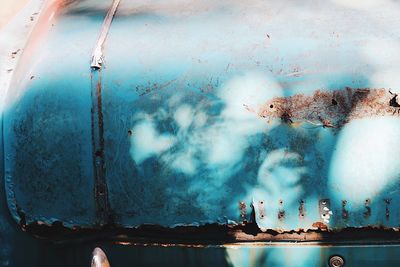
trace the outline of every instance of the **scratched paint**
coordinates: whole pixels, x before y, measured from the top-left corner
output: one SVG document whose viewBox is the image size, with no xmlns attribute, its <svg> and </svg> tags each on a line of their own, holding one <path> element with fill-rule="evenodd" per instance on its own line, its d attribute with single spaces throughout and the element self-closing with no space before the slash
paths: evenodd
<svg viewBox="0 0 400 267">
<path fill-rule="evenodd" d="M 386 19 L 370 12 L 371 19 L 358 15 L 358 9 L 348 9 L 352 16 L 346 16 L 341 12 L 343 5 L 329 3 L 306 9 L 297 5 L 282 11 L 276 3 L 227 1 L 198 3 L 193 6 L 142 1 L 121 1 L 103 46 L 104 61 L 100 79 L 91 80 L 90 59 L 110 1 L 68 1 L 63 4 L 42 36 L 21 60 L 8 96 L 4 113 L 5 167 L 8 204 L 15 220 L 23 224 L 61 222 L 66 226 L 96 227 L 110 222 L 123 228 L 151 224 L 173 227 L 177 225 L 234 224 L 251 221 L 263 230 L 287 231 L 314 228 L 325 230 L 376 225 L 397 228 L 400 215 L 397 208 L 400 170 L 398 166 L 399 155 L 393 147 L 399 147 L 399 109 L 397 80 L 390 79 L 397 53 L 397 25 L 389 23 L 399 16 L 397 8 L 384 7 Z M 383 45 L 375 39 L 388 40 Z"/>
</svg>

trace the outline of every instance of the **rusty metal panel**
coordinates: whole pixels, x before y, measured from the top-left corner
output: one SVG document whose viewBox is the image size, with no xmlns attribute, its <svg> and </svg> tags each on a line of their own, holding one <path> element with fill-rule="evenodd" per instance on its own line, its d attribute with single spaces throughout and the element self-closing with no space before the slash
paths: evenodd
<svg viewBox="0 0 400 267">
<path fill-rule="evenodd" d="M 271 15 L 265 22 L 262 10 L 277 10 L 274 4 L 256 2 L 252 5 L 237 3 L 226 10 L 225 2 L 209 6 L 205 13 L 202 3 L 194 7 L 149 5 L 124 1 L 113 23 L 106 46 L 108 64 L 103 73 L 104 99 L 110 99 L 104 107 L 106 174 L 109 190 L 110 207 L 118 223 L 127 226 L 156 222 L 165 226 L 211 222 L 230 223 L 251 220 L 251 211 L 260 229 L 290 230 L 294 229 L 362 227 L 367 225 L 398 226 L 398 211 L 390 205 L 398 200 L 397 194 L 399 170 L 396 166 L 397 153 L 391 153 L 389 148 L 397 145 L 396 136 L 400 133 L 396 89 L 370 81 L 374 71 L 360 51 L 359 43 L 383 34 L 378 26 L 368 22 L 368 31 L 346 27 L 353 19 L 337 14 L 334 25 L 327 21 L 308 27 L 316 18 L 312 16 L 296 22 L 286 20 L 291 11 L 286 10 L 278 16 Z M 381 52 L 383 58 L 389 58 L 391 51 Z M 329 16 L 331 11 L 323 9 L 321 16 Z M 131 35 L 122 34 L 129 27 Z M 390 155 L 384 162 L 382 154 Z"/>
<path fill-rule="evenodd" d="M 263 231 L 271 230 L 281 232 L 304 229 L 340 230 L 351 227 L 377 226 L 396 229 L 399 225 L 399 154 L 396 149 L 399 145 L 400 124 L 397 80 L 393 76 L 398 48 L 398 25 L 392 22 L 400 15 L 398 5 L 380 7 L 382 11 L 361 16 L 365 11 L 339 3 L 283 7 L 275 3 L 256 1 L 245 3 L 238 1 L 198 2 L 183 6 L 180 2 L 163 3 L 125 0 L 120 3 L 102 46 L 102 68 L 91 69 L 90 61 L 105 17 L 113 1 L 78 1 L 56 2 L 56 10 L 51 21 L 44 17 L 34 33 L 15 74 L 4 113 L 4 140 L 6 187 L 9 207 L 15 219 L 26 225 L 39 221 L 48 224 L 58 221 L 68 227 L 78 226 L 90 228 L 109 224 L 129 228 L 149 224 L 167 227 L 204 225 L 210 223 L 233 225 L 253 222 Z"/>
</svg>

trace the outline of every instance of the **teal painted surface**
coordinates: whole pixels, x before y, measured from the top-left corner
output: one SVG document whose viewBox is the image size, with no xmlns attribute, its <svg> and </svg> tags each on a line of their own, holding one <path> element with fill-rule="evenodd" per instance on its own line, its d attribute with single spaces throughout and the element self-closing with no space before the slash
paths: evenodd
<svg viewBox="0 0 400 267">
<path fill-rule="evenodd" d="M 70 226 L 78 224 L 92 225 L 95 220 L 94 189 L 93 172 L 91 164 L 91 92 L 82 88 L 90 88 L 90 71 L 87 67 L 86 54 L 91 53 L 91 39 L 95 42 L 98 33 L 92 30 L 101 26 L 103 13 L 91 18 L 69 12 L 58 18 L 53 26 L 42 29 L 47 31 L 43 37 L 53 42 L 39 42 L 41 48 L 36 48 L 29 44 L 26 50 L 34 49 L 34 55 L 25 53 L 17 71 L 6 102 L 6 110 L 4 114 L 4 141 L 6 185 L 10 209 L 15 217 L 17 207 L 25 213 L 27 222 L 36 221 L 50 222 L 61 221 Z M 68 71 L 70 64 L 74 65 L 73 72 Z M 77 40 L 70 42 L 72 34 Z M 88 26 L 85 31 L 83 24 Z"/>
<path fill-rule="evenodd" d="M 322 92 L 345 91 L 346 87 L 397 90 L 396 80 L 391 75 L 396 58 L 398 25 L 393 21 L 399 10 L 383 6 L 380 12 L 362 16 L 363 10 L 337 3 L 281 8 L 278 4 L 254 1 L 250 3 L 233 2 L 180 4 L 176 1 L 169 4 L 130 1 L 122 1 L 111 27 L 104 47 L 105 65 L 100 72 L 104 141 L 105 175 L 109 205 L 106 212 L 110 222 L 127 227 L 149 224 L 168 226 L 213 223 L 235 223 L 250 219 L 251 203 L 264 203 L 265 217 L 260 218 L 259 209 L 255 208 L 257 225 L 264 229 L 290 230 L 311 227 L 316 222 L 322 222 L 336 229 L 374 225 L 399 227 L 399 155 L 394 148 L 399 146 L 399 116 L 362 117 L 352 120 L 339 129 L 317 126 L 307 122 L 289 125 L 278 118 L 267 119 L 258 115 L 258 110 L 272 99 L 302 94 L 309 96 L 318 90 Z M 67 226 L 95 227 L 100 220 L 96 214 L 95 185 L 93 162 L 92 102 L 94 98 L 90 64 L 91 53 L 110 2 L 73 1 L 56 14 L 56 22 L 43 30 L 46 34 L 41 36 L 40 46 L 28 45 L 34 53 L 24 55 L 8 96 L 4 113 L 5 182 L 9 209 L 16 220 L 20 219 L 17 210 L 25 214 L 26 223 L 61 221 Z M 321 217 L 320 201 L 329 198 L 328 218 Z M 348 217 L 343 218 L 342 200 L 347 200 Z M 246 204 L 245 214 L 241 218 L 240 201 Z M 302 200 L 304 209 L 303 216 L 298 212 Z"/>
<path fill-rule="evenodd" d="M 255 203 L 256 223 L 262 229 L 292 230 L 312 227 L 313 222 L 322 222 L 336 229 L 374 225 L 389 227 L 399 226 L 399 126 L 399 116 L 373 117 L 367 116 L 352 120 L 339 129 L 319 127 L 308 123 L 288 125 L 279 119 L 268 120 L 257 115 L 256 109 L 276 97 L 288 97 L 298 94 L 311 95 L 319 88 L 322 92 L 343 91 L 347 88 L 384 88 L 398 93 L 399 9 L 397 4 L 389 1 L 383 4 L 372 1 L 357 5 L 349 1 L 305 2 L 301 4 L 229 1 L 184 3 L 180 1 L 157 2 L 122 0 L 105 45 L 105 66 L 101 72 L 105 146 L 104 153 L 110 221 L 126 228 L 146 223 L 170 226 L 181 224 L 196 225 L 212 222 L 224 224 L 250 220 L 251 203 Z M 93 102 L 90 59 L 104 16 L 111 1 L 73 1 L 54 14 L 54 23 L 37 25 L 39 31 L 34 32 L 15 73 L 2 116 L 2 157 L 0 197 L 0 266 L 89 266 L 92 248 L 99 245 L 105 250 L 113 266 L 165 266 L 326 266 L 329 256 L 339 254 L 345 258 L 347 266 L 398 266 L 398 246 L 296 246 L 292 244 L 277 246 L 246 246 L 211 248 L 146 247 L 124 246 L 94 241 L 58 245 L 37 239 L 21 230 L 15 221 L 52 223 L 59 220 L 66 226 L 97 227 L 100 220 L 96 214 L 95 185 L 93 162 L 91 111 Z M 241 217 L 240 202 L 246 203 L 246 214 Z M 328 211 L 321 209 L 321 200 L 329 204 Z M 321 212 L 328 214 L 330 219 L 321 217 Z M 262 200 L 263 211 L 257 206 Z M 343 210 L 342 200 L 347 201 Z"/>
</svg>

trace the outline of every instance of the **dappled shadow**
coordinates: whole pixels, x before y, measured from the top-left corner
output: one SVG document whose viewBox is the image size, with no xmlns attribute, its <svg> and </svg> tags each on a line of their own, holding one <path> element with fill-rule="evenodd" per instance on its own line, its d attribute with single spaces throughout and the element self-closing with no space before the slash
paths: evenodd
<svg viewBox="0 0 400 267">
<path fill-rule="evenodd" d="M 211 15 L 204 25 L 190 20 L 165 33 L 165 27 L 173 27 L 177 21 L 162 20 L 157 12 L 145 12 L 134 18 L 123 17 L 115 22 L 109 34 L 126 32 L 126 23 L 135 22 L 137 25 L 157 21 L 150 26 L 159 30 L 143 30 L 140 36 L 132 26 L 132 33 L 111 40 L 107 48 L 108 61 L 103 72 L 102 89 L 105 151 L 105 178 L 108 186 L 109 211 L 118 227 L 133 227 L 150 223 L 170 227 L 177 225 L 234 224 L 250 220 L 251 203 L 265 202 L 264 223 L 257 222 L 266 229 L 281 231 L 312 227 L 315 222 L 322 222 L 336 228 L 382 224 L 386 226 L 397 226 L 398 211 L 394 211 L 398 191 L 398 169 L 395 166 L 398 160 L 394 147 L 397 147 L 398 116 L 388 91 L 374 86 L 380 80 L 375 76 L 383 62 L 364 69 L 372 60 L 364 54 L 380 46 L 373 42 L 358 51 L 355 48 L 339 50 L 358 64 L 330 73 L 330 66 L 325 66 L 324 60 L 336 62 L 334 68 L 350 62 L 334 58 L 343 54 L 336 52 L 329 53 L 336 42 L 318 43 L 307 39 L 300 45 L 289 38 L 272 43 L 275 36 L 260 32 L 244 38 L 236 38 L 250 29 L 247 28 L 213 31 L 218 21 Z M 76 58 L 66 58 L 64 64 L 75 68 L 55 70 L 52 63 L 57 63 L 63 54 L 56 49 L 68 39 L 60 33 L 58 41 L 47 47 L 54 55 L 41 58 L 48 66 L 32 65 L 34 70 L 24 85 L 10 98 L 5 112 L 6 189 L 9 207 L 18 221 L 17 210 L 23 213 L 27 223 L 52 223 L 56 220 L 71 228 L 75 225 L 96 227 L 94 185 L 92 161 L 97 151 L 92 151 L 92 98 L 87 60 L 76 59 L 83 54 L 88 59 L 91 51 L 82 41 L 71 48 Z M 68 265 L 90 253 L 93 242 L 81 251 L 72 246 L 56 246 L 29 241 L 29 247 L 38 245 L 32 251 L 33 258 L 48 257 L 45 264 L 54 265 L 53 262 L 68 254 Z M 93 8 L 93 2 L 85 7 L 72 2 L 66 15 L 97 16 L 106 11 L 101 5 Z M 209 265 L 212 257 L 219 266 L 228 264 L 223 249 L 201 255 Z M 300 51 L 312 58 L 324 57 L 317 67 L 315 62 L 308 62 L 303 70 L 294 64 Z M 320 200 L 330 199 L 332 218 L 321 218 Z M 186 252 L 172 252 L 176 265 L 190 263 L 192 254 L 187 261 L 179 262 Z M 256 256 L 257 265 L 268 263 L 271 256 L 263 252 Z M 161 250 L 138 250 L 136 255 L 157 255 Z M 135 258 L 126 251 L 121 253 L 116 261 Z M 390 108 L 390 119 L 379 113 L 386 104 Z M 382 101 L 371 107 L 370 96 L 378 95 Z M 213 33 L 202 36 L 195 27 L 201 26 Z M 219 43 L 220 34 L 226 30 L 228 43 Z M 248 49 L 247 37 L 254 37 L 255 48 Z M 145 264 L 160 264 L 161 258 L 155 257 Z M 118 38 L 125 39 L 136 46 L 122 45 Z M 347 215 L 343 216 L 342 200 L 346 200 Z M 347 74 L 352 66 L 363 73 Z M 254 61 L 254 54 L 271 53 Z M 265 108 L 273 108 L 278 112 L 265 114 Z M 257 25 L 248 15 L 242 20 Z M 318 55 L 309 54 L 320 46 L 322 48 Z M 222 21 L 226 26 L 235 20 L 230 18 Z M 204 38 L 208 41 L 202 46 L 195 43 Z M 384 64 L 385 74 L 394 71 Z M 70 29 L 77 30 L 80 26 L 77 21 Z M 18 249 L 12 250 L 17 259 Z M 369 144 L 371 149 L 362 149 Z"/>
</svg>

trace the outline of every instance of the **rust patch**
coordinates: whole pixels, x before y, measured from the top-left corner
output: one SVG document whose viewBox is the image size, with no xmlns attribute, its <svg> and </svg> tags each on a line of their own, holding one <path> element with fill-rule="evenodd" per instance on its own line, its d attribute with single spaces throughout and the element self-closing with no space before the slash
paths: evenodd
<svg viewBox="0 0 400 267">
<path fill-rule="evenodd" d="M 20 49 L 16 49 L 18 50 L 12 52 L 11 55 L 12 59 L 13 57 L 13 60 L 20 51 Z"/>
<path fill-rule="evenodd" d="M 257 112 L 259 116 L 268 119 L 279 118 L 284 122 L 290 124 L 297 121 L 323 127 L 339 128 L 350 121 L 358 118 L 378 116 L 391 116 L 398 115 L 400 111 L 400 105 L 397 101 L 397 95 L 385 89 L 361 89 L 345 88 L 344 90 L 324 91 L 318 90 L 312 95 L 307 95 L 299 94 L 288 97 L 277 97 L 265 103 Z"/>
<path fill-rule="evenodd" d="M 300 200 L 299 203 L 299 218 L 302 219 L 306 216 L 305 204 L 304 200 Z"/>
<path fill-rule="evenodd" d="M 328 226 L 325 224 L 321 222 L 314 222 L 312 225 L 312 227 L 316 228 L 323 231 L 327 231 L 328 230 Z"/>
<path fill-rule="evenodd" d="M 379 244 L 390 243 L 400 243 L 400 233 L 397 229 L 387 228 L 380 226 L 374 226 L 358 228 L 348 228 L 338 231 L 327 230 L 325 225 L 319 221 L 313 225 L 317 229 L 304 231 L 303 229 L 280 232 L 270 229 L 264 232 L 260 231 L 254 224 L 250 223 L 233 226 L 212 224 L 201 226 L 181 226 L 173 228 L 168 228 L 155 225 L 144 225 L 132 228 L 122 228 L 115 225 L 109 225 L 94 229 L 83 228 L 79 227 L 67 228 L 61 223 L 55 222 L 51 225 L 39 222 L 26 225 L 26 231 L 38 237 L 60 244 L 82 242 L 89 240 L 98 242 L 103 241 L 115 243 L 123 242 L 126 245 L 142 245 L 146 246 L 151 245 L 174 246 L 212 246 L 230 244 L 235 244 L 254 242 L 268 242 L 261 245 L 267 245 L 271 242 L 318 242 L 318 245 L 325 244 L 366 244 L 375 243 Z"/>
<path fill-rule="evenodd" d="M 245 202 L 241 201 L 239 202 L 240 218 L 244 223 L 246 221 L 247 213 L 247 207 Z"/>
</svg>

